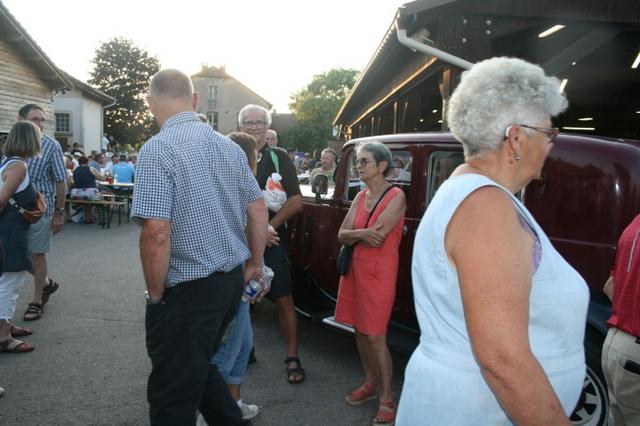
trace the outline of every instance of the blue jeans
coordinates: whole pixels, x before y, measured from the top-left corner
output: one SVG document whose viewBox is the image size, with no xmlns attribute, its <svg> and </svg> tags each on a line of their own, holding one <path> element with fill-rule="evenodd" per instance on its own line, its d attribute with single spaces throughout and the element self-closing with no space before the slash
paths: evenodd
<svg viewBox="0 0 640 426">
<path fill-rule="evenodd" d="M 218 370 L 227 384 L 240 385 L 242 382 L 246 373 L 248 361 L 253 344 L 253 333 L 250 321 L 249 308 L 249 302 L 240 301 L 235 318 L 225 331 L 225 335 L 217 351 L 211 359 L 211 363 L 216 366 Z"/>
</svg>

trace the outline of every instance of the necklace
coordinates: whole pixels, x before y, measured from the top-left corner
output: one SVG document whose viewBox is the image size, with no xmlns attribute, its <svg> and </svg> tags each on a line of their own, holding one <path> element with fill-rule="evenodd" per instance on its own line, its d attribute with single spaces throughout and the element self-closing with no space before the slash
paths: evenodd
<svg viewBox="0 0 640 426">
<path fill-rule="evenodd" d="M 381 189 L 379 194 L 374 198 L 370 198 L 371 192 L 369 192 L 367 198 L 366 196 L 365 205 L 365 210 L 370 211 L 373 207 L 378 201 L 379 199 L 391 185 L 391 184 L 387 182 L 385 186 Z"/>
</svg>

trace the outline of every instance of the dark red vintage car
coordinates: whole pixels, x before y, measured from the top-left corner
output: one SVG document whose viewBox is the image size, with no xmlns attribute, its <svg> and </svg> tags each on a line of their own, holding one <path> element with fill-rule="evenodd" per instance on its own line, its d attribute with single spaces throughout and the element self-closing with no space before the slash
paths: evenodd
<svg viewBox="0 0 640 426">
<path fill-rule="evenodd" d="M 592 291 L 585 340 L 588 368 L 583 397 L 571 420 L 578 424 L 604 424 L 608 407 L 606 389 L 600 366 L 600 354 L 611 306 L 601 289 L 613 264 L 617 239 L 625 227 L 640 210 L 640 141 L 613 139 L 563 134 L 559 136 L 544 166 L 541 178 L 529 184 L 519 195 L 560 252 L 584 277 Z M 390 180 L 405 191 L 407 202 L 404 236 L 400 246 L 400 262 L 397 285 L 397 292 L 388 339 L 392 348 L 409 354 L 417 344 L 419 333 L 414 308 L 410 270 L 414 238 L 420 219 L 439 186 L 463 160 L 462 146 L 449 133 L 421 133 L 417 134 L 400 134 L 358 139 L 346 143 L 342 149 L 333 187 L 325 194 L 307 193 L 302 212 L 291 222 L 292 230 L 289 252 L 295 281 L 294 298 L 299 313 L 312 319 L 347 332 L 352 331 L 350 327 L 333 321 L 333 312 L 338 289 L 339 276 L 336 270 L 336 257 L 340 246 L 337 237 L 339 227 L 361 185 L 355 166 L 355 146 L 360 141 L 377 140 L 386 144 L 393 153 L 393 169 Z"/>
</svg>

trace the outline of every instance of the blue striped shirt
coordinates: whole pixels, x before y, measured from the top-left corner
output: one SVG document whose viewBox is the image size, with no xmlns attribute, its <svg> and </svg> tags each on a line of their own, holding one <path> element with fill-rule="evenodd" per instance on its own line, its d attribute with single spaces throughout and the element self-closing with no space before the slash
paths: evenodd
<svg viewBox="0 0 640 426">
<path fill-rule="evenodd" d="M 244 230 L 245 217 L 248 205 L 260 199 L 262 195 L 257 183 L 249 168 L 246 156 L 240 147 L 199 120 L 194 112 L 182 112 L 169 118 L 158 133 L 143 145 L 138 158 L 131 216 L 134 222 L 142 223 L 143 219 L 157 219 L 169 221 L 171 232 L 170 262 L 166 285 L 170 287 L 183 282 L 205 277 L 215 272 L 232 270 L 250 257 Z"/>
<path fill-rule="evenodd" d="M 44 133 L 41 142 L 41 150 L 40 154 L 29 159 L 27 163 L 30 178 L 35 188 L 45 196 L 47 203 L 46 217 L 51 217 L 53 213 L 54 205 L 55 186 L 56 182 L 64 182 L 67 178 L 62 151 L 59 143 L 54 139 Z"/>
</svg>

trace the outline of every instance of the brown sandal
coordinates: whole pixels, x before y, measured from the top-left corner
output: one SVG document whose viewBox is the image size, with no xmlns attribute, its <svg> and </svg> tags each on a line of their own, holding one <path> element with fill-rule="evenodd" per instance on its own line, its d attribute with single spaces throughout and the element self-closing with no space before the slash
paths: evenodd
<svg viewBox="0 0 640 426">
<path fill-rule="evenodd" d="M 22 337 L 27 336 L 33 334 L 33 330 L 32 330 L 28 328 L 20 327 L 13 324 L 11 324 L 10 329 L 10 333 L 12 337 Z"/>
<path fill-rule="evenodd" d="M 43 305 L 42 304 L 34 303 L 29 303 L 24 315 L 23 318 L 26 321 L 32 321 L 39 320 L 42 316 L 43 309 Z"/>
<path fill-rule="evenodd" d="M 349 405 L 354 406 L 358 406 L 370 400 L 377 398 L 376 387 L 374 384 L 369 383 L 365 383 L 360 387 L 353 391 L 348 393 L 345 397 L 345 402 Z"/>
<path fill-rule="evenodd" d="M 52 278 L 47 277 L 47 285 L 43 288 L 42 295 L 42 307 L 44 307 L 48 301 L 51 295 L 57 291 L 59 287 L 59 284 L 51 279 Z"/>
<path fill-rule="evenodd" d="M 11 338 L 3 342 L 0 342 L 0 353 L 23 353 L 32 351 L 35 348 L 32 344 L 15 339 Z"/>
<path fill-rule="evenodd" d="M 379 408 L 378 412 L 374 418 L 372 424 L 374 426 L 393 426 L 395 422 L 396 411 L 397 409 L 397 404 L 393 401 L 379 400 Z"/>
</svg>

